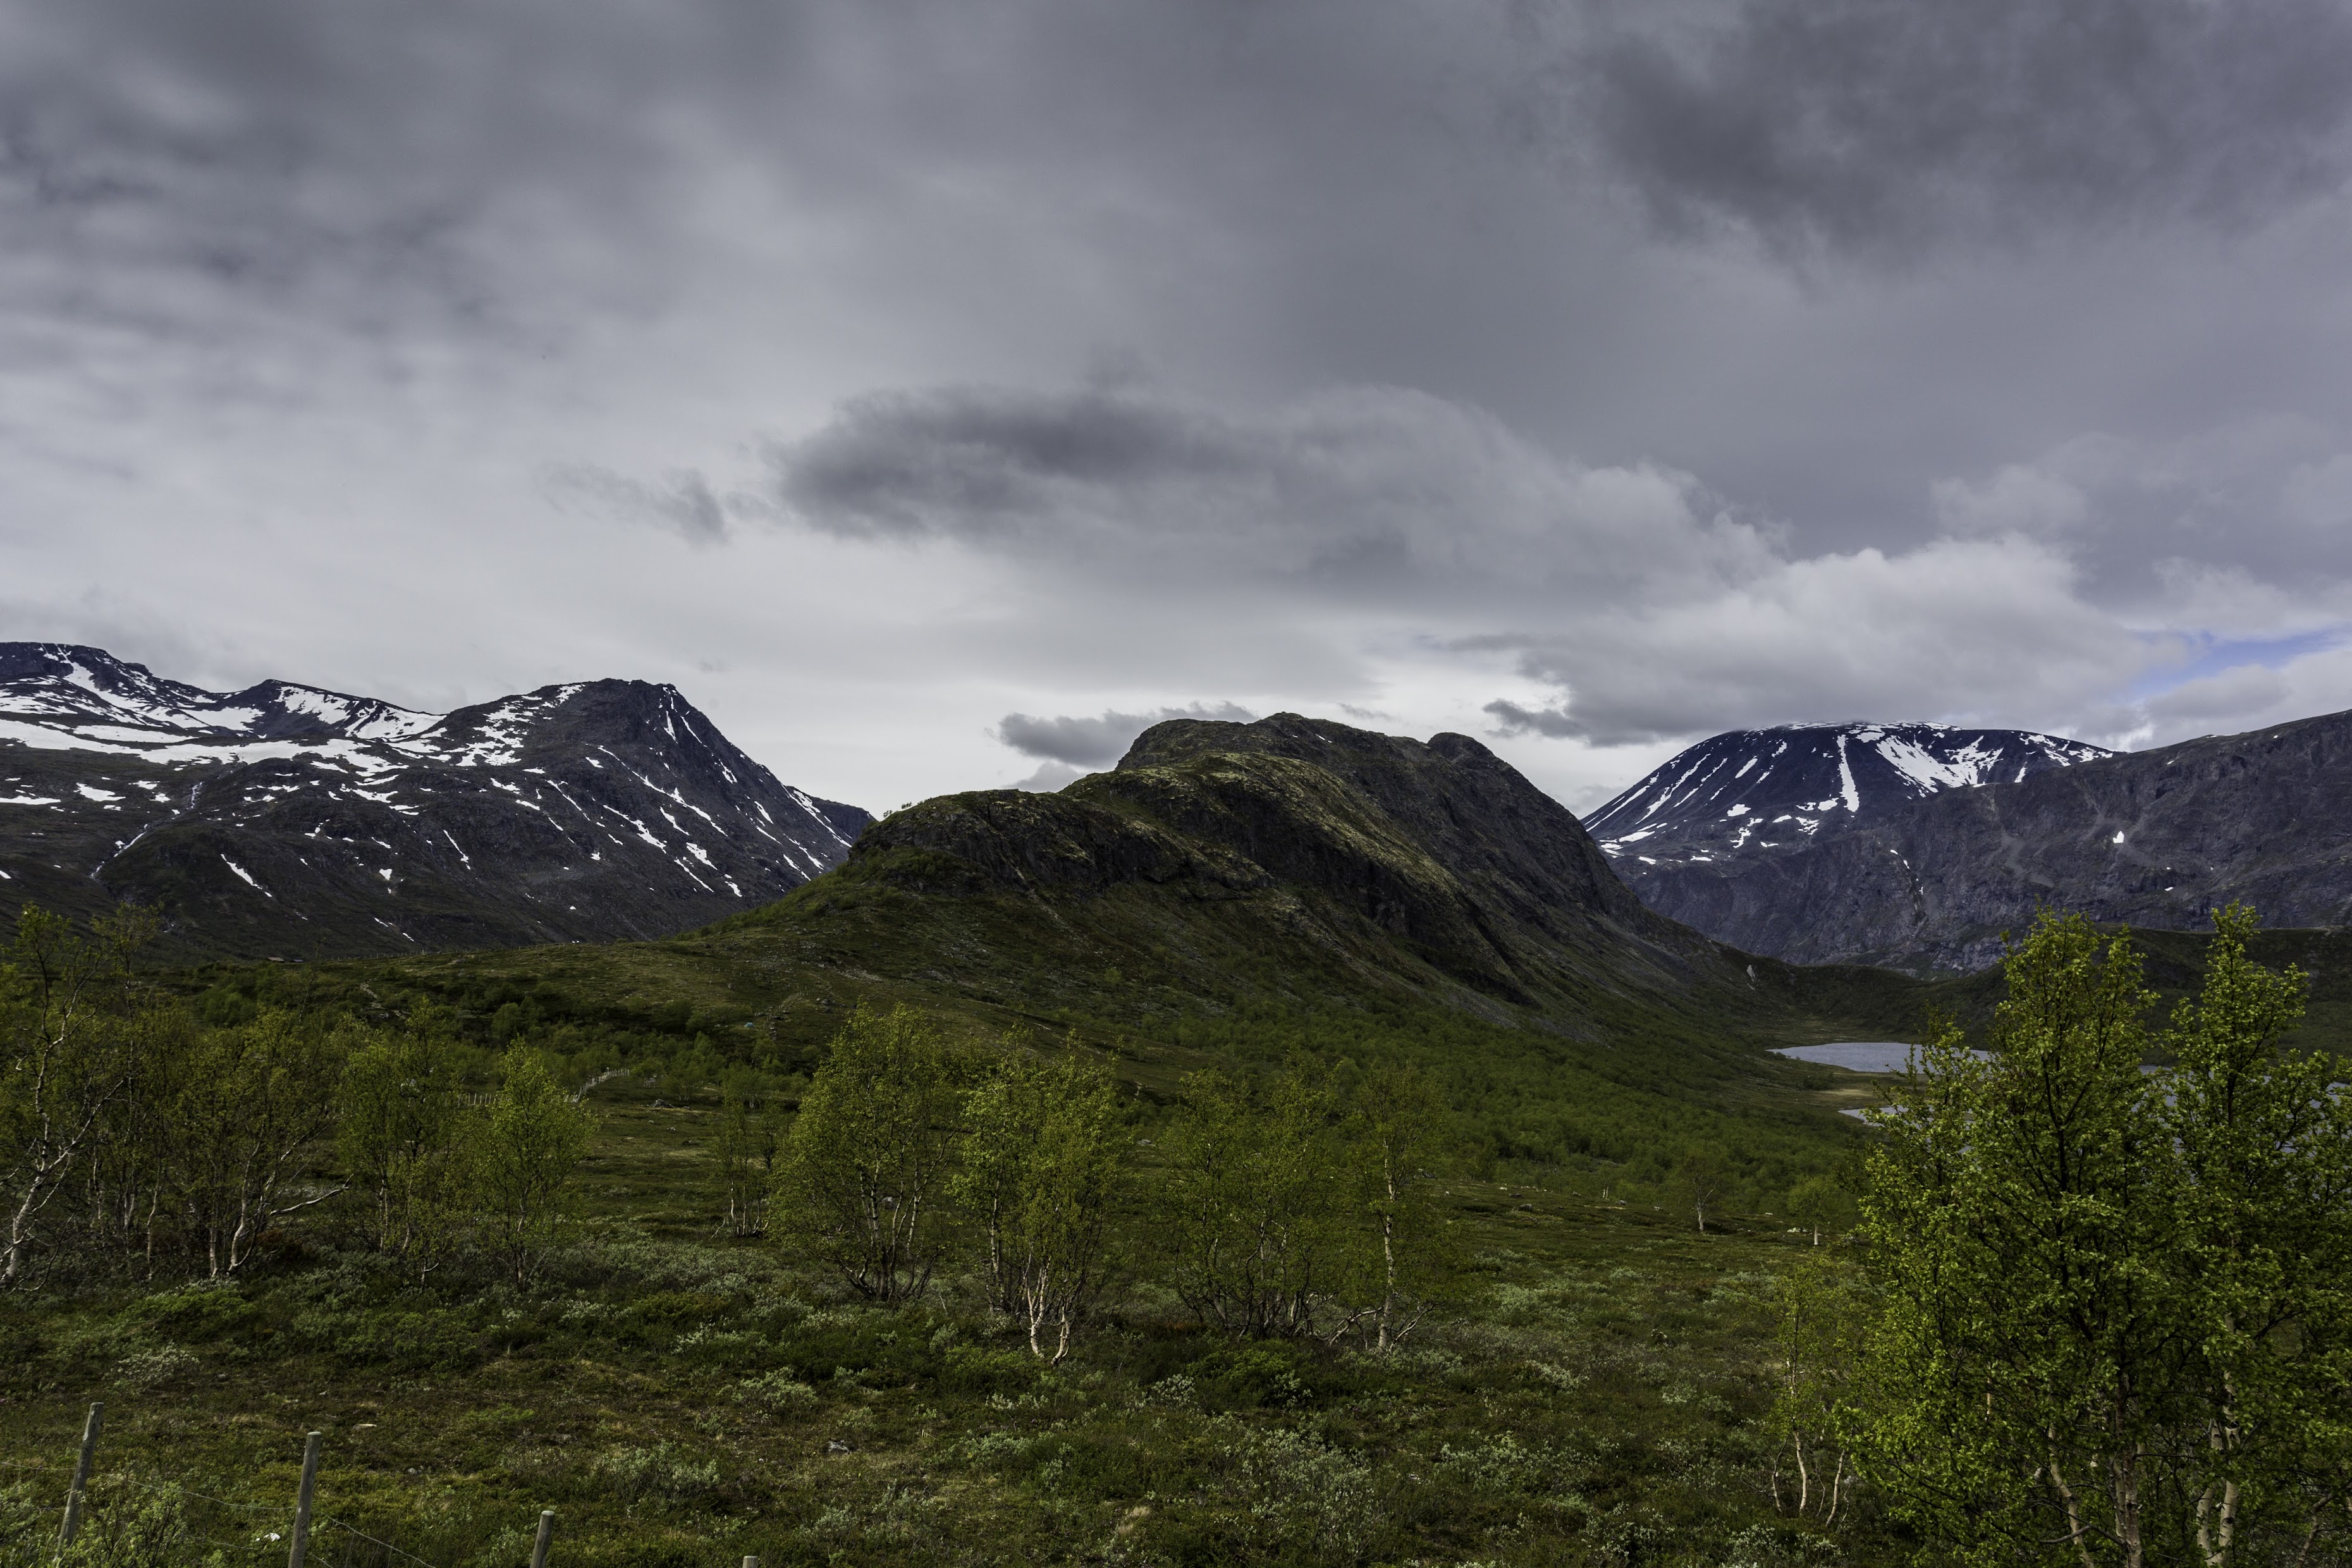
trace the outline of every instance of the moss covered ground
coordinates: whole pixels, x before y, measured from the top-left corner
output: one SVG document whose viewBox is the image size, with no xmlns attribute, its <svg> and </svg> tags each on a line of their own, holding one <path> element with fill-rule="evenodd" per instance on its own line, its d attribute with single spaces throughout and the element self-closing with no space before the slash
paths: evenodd
<svg viewBox="0 0 2352 1568">
<path fill-rule="evenodd" d="M 0 1304 L 0 1465 L 20 1482 L 19 1509 L 60 1501 L 88 1402 L 105 1401 L 98 1515 L 176 1483 L 189 1526 L 233 1563 L 281 1562 L 304 1432 L 325 1434 L 313 1563 L 520 1564 L 541 1508 L 558 1512 L 553 1563 L 1486 1563 L 1886 1561 L 1896 1552 L 1864 1504 L 1828 1533 L 1774 1509 L 1768 1436 L 1772 1283 L 1810 1241 L 1754 1211 L 1706 1236 L 1653 1194 L 1602 1200 L 1570 1172 L 1521 1165 L 1446 1180 L 1440 1203 L 1458 1265 L 1448 1300 L 1399 1351 L 1229 1342 L 1202 1332 L 1150 1276 L 1148 1237 L 1129 1233 L 1129 1277 L 1060 1367 L 1042 1368 L 962 1277 L 945 1278 L 920 1307 L 893 1312 L 860 1306 L 762 1241 L 729 1239 L 717 1226 L 712 1109 L 632 1076 L 598 1088 L 603 1129 L 583 1178 L 584 1227 L 540 1287 L 522 1293 L 454 1272 L 416 1281 L 384 1260 L 333 1248 L 329 1225 L 297 1233 L 249 1279 L 160 1289 L 123 1283 L 16 1296 Z"/>
</svg>

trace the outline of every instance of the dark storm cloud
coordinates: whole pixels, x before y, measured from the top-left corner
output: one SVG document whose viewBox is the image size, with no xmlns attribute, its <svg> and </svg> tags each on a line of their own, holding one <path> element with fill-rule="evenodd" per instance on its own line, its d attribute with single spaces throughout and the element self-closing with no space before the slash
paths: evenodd
<svg viewBox="0 0 2352 1568">
<path fill-rule="evenodd" d="M 1554 738 L 1578 737 L 1585 733 L 1588 727 L 1577 717 L 1558 708 L 1531 708 L 1506 700 L 1499 699 L 1486 703 L 1481 710 L 1497 719 L 1496 734 L 1507 736 L 1535 734 Z"/>
<path fill-rule="evenodd" d="M 1110 584 L 1290 579 L 1338 595 L 1431 601 L 1456 592 L 1558 590 L 1577 601 L 1643 584 L 1674 591 L 1769 560 L 1764 532 L 1712 510 L 1688 477 L 1646 466 L 1603 469 L 1562 460 L 1533 447 L 1484 411 L 1400 388 L 1333 388 L 1264 414 L 1219 411 L 1160 391 L 1134 388 L 1043 392 L 971 385 L 857 398 L 812 436 L 769 450 L 778 499 L 788 513 L 819 531 L 853 537 L 951 541 L 999 549 Z"/>
<path fill-rule="evenodd" d="M 1064 395 L 992 387 L 959 387 L 875 395 L 852 401 L 815 436 L 770 451 L 782 500 L 797 512 L 829 531 L 903 537 L 950 534 L 970 537 L 1004 536 L 1050 525 L 1091 494 L 1128 498 L 1150 486 L 1210 484 L 1265 475 L 1283 460 L 1282 443 L 1194 411 L 1122 393 L 1090 389 Z"/>
<path fill-rule="evenodd" d="M 1005 715 L 994 732 L 1003 743 L 1028 756 L 1079 767 L 1103 766 L 1117 761 L 1146 729 L 1168 720 L 1186 719 L 1251 722 L 1258 716 L 1228 701 L 1213 704 L 1194 703 L 1185 707 L 1164 707 L 1149 713 L 1129 713 L 1108 710 L 1092 717 L 1058 716 L 1047 718 L 1017 713 Z"/>
<path fill-rule="evenodd" d="M 1595 136 L 1605 162 L 1632 180 L 1669 230 L 1692 234 L 1727 221 L 1748 226 L 1780 247 L 1910 247 L 1940 236 L 2030 237 L 2049 231 L 2180 217 L 2234 229 L 2343 184 L 2352 166 L 2352 11 L 2334 0 L 1747 0 L 1723 23 L 1597 37 L 1550 81 L 1562 97 L 1550 107 Z"/>
</svg>

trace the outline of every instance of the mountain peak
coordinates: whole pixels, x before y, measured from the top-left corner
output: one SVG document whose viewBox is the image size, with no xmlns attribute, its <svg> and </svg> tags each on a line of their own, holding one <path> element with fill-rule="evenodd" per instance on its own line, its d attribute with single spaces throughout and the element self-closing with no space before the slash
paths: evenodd
<svg viewBox="0 0 2352 1568">
<path fill-rule="evenodd" d="M 2099 746 L 2037 731 L 1964 728 L 1930 722 L 1853 721 L 1837 724 L 1795 724 L 1721 733 L 1686 750 L 1585 818 L 1585 826 L 1626 874 L 1639 879 L 1638 867 L 1769 851 L 1809 840 L 1832 823 L 1860 820 L 1889 806 L 1954 789 L 2019 781 L 2040 773 L 2115 754 Z"/>
<path fill-rule="evenodd" d="M 336 955 L 392 949 L 655 936 L 701 924 L 785 892 L 835 865 L 870 818 L 864 811 L 792 790 L 731 742 L 671 684 L 617 679 L 557 684 L 439 714 L 279 679 L 222 694 L 172 681 L 99 650 L 63 644 L 0 644 L 0 873 L 7 895 L 77 911 L 127 899 L 162 908 L 182 949 L 204 953 Z"/>
</svg>

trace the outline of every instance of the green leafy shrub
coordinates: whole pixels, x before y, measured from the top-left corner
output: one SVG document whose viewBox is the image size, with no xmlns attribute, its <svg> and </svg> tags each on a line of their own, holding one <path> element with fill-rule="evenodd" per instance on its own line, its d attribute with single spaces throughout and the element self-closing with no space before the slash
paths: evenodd
<svg viewBox="0 0 2352 1568">
<path fill-rule="evenodd" d="M 814 1408 L 819 1399 L 816 1391 L 807 1384 L 798 1381 L 782 1372 L 772 1372 L 735 1384 L 729 1391 L 733 1399 L 772 1416 Z"/>
<path fill-rule="evenodd" d="M 600 1455 L 592 1465 L 593 1474 L 616 1490 L 632 1498 L 657 1497 L 676 1501 L 706 1499 L 720 1489 L 720 1475 L 716 1460 L 696 1460 L 666 1440 L 649 1447 L 615 1447 Z"/>
</svg>

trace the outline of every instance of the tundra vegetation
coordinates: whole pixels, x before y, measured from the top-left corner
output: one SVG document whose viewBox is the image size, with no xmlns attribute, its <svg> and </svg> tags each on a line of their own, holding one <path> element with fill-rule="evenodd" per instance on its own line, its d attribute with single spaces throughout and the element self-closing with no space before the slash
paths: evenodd
<svg viewBox="0 0 2352 1568">
<path fill-rule="evenodd" d="M 519 1565 L 552 1507 L 555 1563 L 2315 1563 L 2345 1556 L 2352 1138 L 2326 1059 L 2284 1050 L 2303 983 L 2250 962 L 2251 916 L 2225 915 L 2197 996 L 2157 1028 L 2128 940 L 2048 921 L 2015 947 L 1983 1063 L 1945 1026 L 1868 1131 L 1777 1063 L 1713 1080 L 1440 1011 L 1223 1010 L 1161 1047 L 1086 1025 L 998 1026 L 879 992 L 825 1009 L 817 1049 L 717 1011 L 615 1024 L 553 988 L 436 989 L 401 969 L 142 971 L 135 922 L 77 931 L 31 911 L 0 978 L 8 1289 L 0 1298 L 0 1563 L 48 1563 L 87 1405 L 107 1404 L 85 1526 L 64 1562 L 175 1564 L 280 1561 L 305 1431 L 326 1434 L 312 1563 Z"/>
</svg>

